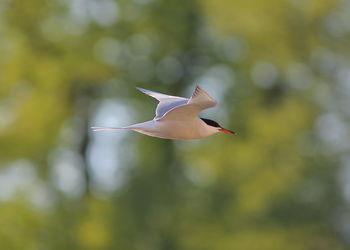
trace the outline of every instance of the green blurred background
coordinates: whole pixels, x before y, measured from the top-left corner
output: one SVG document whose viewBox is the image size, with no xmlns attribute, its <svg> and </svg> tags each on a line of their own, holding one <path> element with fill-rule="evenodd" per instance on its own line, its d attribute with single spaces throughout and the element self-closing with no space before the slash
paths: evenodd
<svg viewBox="0 0 350 250">
<path fill-rule="evenodd" d="M 49 250 L 53 249 L 188 250 L 319 250 L 350 249 L 350 1 L 342 0 L 96 0 L 0 0 L 0 250 Z M 174 95 L 190 96 L 195 84 L 199 84 L 219 101 L 219 106 L 204 112 L 203 117 L 216 120 L 225 127 L 238 131 L 239 137 L 220 134 L 196 141 L 177 141 L 163 140 L 125 131 L 92 133 L 89 126 L 121 126 L 152 119 L 156 101 L 135 90 L 136 86 Z"/>
</svg>

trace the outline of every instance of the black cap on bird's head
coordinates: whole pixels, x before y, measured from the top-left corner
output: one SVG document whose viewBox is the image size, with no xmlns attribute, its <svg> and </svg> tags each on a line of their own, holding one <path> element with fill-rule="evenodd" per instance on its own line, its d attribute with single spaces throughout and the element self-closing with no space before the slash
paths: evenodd
<svg viewBox="0 0 350 250">
<path fill-rule="evenodd" d="M 203 118 L 199 118 L 209 126 L 213 126 L 212 127 L 218 128 L 218 131 L 221 132 L 232 134 L 236 134 L 236 132 L 234 131 L 229 130 L 221 127 L 218 123 L 212 120 Z"/>
</svg>

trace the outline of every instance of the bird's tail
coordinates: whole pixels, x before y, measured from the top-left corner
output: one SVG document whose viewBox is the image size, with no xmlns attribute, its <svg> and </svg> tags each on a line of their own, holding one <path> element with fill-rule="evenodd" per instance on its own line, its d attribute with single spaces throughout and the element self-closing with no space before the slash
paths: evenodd
<svg viewBox="0 0 350 250">
<path fill-rule="evenodd" d="M 121 128 L 107 127 L 92 127 L 90 128 L 94 131 L 99 131 L 114 130 L 124 129 L 126 128 Z"/>
</svg>

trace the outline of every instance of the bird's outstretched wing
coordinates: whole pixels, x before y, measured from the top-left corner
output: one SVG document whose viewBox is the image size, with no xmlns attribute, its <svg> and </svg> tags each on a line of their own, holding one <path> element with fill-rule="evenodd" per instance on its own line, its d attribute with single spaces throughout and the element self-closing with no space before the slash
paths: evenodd
<svg viewBox="0 0 350 250">
<path fill-rule="evenodd" d="M 156 109 L 156 115 L 153 119 L 158 119 L 162 117 L 165 113 L 174 108 L 180 105 L 187 104 L 190 100 L 187 98 L 180 97 L 163 94 L 148 90 L 141 88 L 137 88 L 137 89 L 146 94 L 158 100 L 159 102 Z"/>
<path fill-rule="evenodd" d="M 210 96 L 207 92 L 197 85 L 191 97 L 188 101 L 187 103 L 174 107 L 168 111 L 161 117 L 156 120 L 182 120 L 195 119 L 199 114 L 202 110 L 212 107 L 216 106 L 217 104 L 216 100 Z"/>
</svg>

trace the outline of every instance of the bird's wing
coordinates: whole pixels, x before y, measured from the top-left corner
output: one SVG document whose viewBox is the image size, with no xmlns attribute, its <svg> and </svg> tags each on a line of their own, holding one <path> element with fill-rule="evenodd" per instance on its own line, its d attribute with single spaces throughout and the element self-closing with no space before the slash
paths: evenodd
<svg viewBox="0 0 350 250">
<path fill-rule="evenodd" d="M 216 106 L 217 104 L 216 100 L 210 96 L 207 92 L 197 85 L 191 97 L 187 103 L 180 105 L 177 106 L 173 108 L 166 112 L 163 116 L 156 120 L 185 120 L 192 119 L 196 118 L 201 111 L 208 108 Z"/>
<path fill-rule="evenodd" d="M 189 99 L 187 98 L 180 97 L 163 94 L 148 90 L 141 88 L 137 88 L 137 89 L 146 94 L 158 100 L 159 102 L 156 109 L 156 115 L 154 119 L 158 119 L 162 117 L 165 113 L 177 106 L 185 104 L 189 102 Z"/>
</svg>

